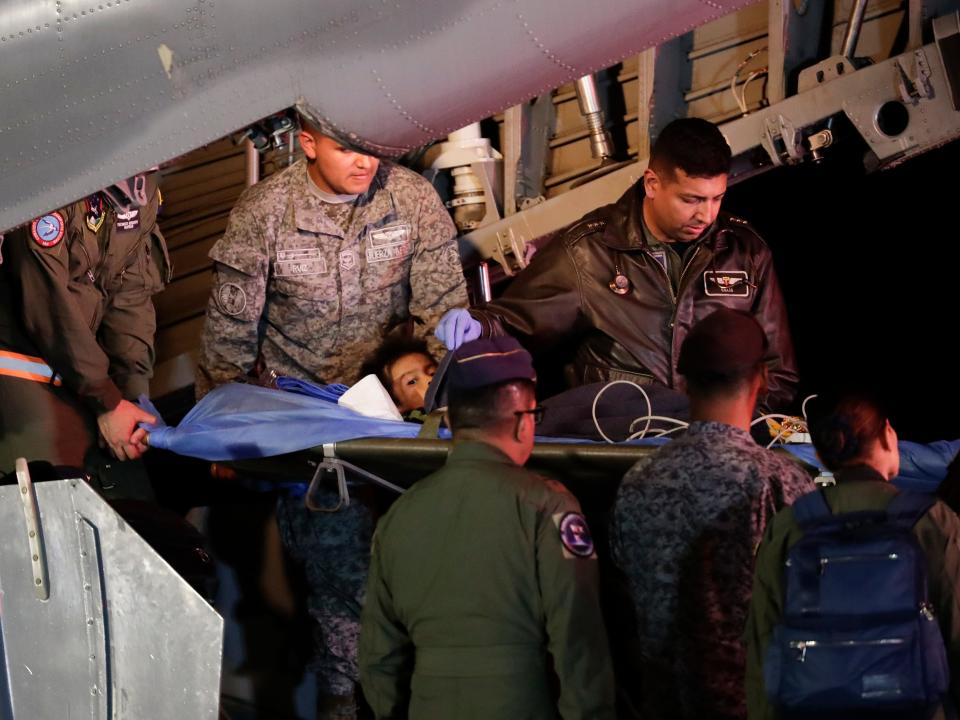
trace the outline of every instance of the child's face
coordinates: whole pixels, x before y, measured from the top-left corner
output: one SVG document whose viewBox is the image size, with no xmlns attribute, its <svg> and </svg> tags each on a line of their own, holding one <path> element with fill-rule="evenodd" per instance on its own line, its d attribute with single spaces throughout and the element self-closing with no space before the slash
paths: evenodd
<svg viewBox="0 0 960 720">
<path fill-rule="evenodd" d="M 422 353 L 410 353 L 400 357 L 389 366 L 388 373 L 391 380 L 391 393 L 396 401 L 398 409 L 402 414 L 423 407 L 425 395 L 429 385 L 437 369 L 437 364 L 431 357 Z"/>
</svg>

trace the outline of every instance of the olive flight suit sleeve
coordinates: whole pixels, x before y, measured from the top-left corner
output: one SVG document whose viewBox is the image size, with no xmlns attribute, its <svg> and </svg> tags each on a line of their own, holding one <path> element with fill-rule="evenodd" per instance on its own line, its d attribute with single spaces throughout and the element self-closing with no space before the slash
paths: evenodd
<svg viewBox="0 0 960 720">
<path fill-rule="evenodd" d="M 149 381 L 152 376 L 155 356 L 154 339 L 156 328 L 156 314 L 152 296 L 162 290 L 170 275 L 170 266 L 166 246 L 156 222 L 159 205 L 159 196 L 154 182 L 154 187 L 151 202 L 140 210 L 140 218 L 139 237 L 129 258 L 125 259 L 115 278 L 99 329 L 100 342 L 109 359 L 109 372 L 125 398 L 133 401 L 141 394 L 149 394 Z M 112 231 L 115 237 L 121 231 L 115 227 Z"/>
<path fill-rule="evenodd" d="M 928 598 L 933 606 L 942 634 L 950 671 L 950 696 L 955 706 L 960 708 L 960 519 L 944 502 L 938 501 L 917 525 L 915 532 L 927 558 L 928 570 Z"/>
<path fill-rule="evenodd" d="M 410 290 L 409 313 L 421 321 L 417 334 L 424 337 L 432 354 L 438 358 L 447 351 L 432 333 L 442 316 L 450 309 L 467 307 L 468 302 L 467 291 L 456 238 L 457 232 L 448 212 L 434 189 L 426 181 L 417 182 L 416 190 L 420 195 L 418 203 L 414 242 L 415 246 L 410 272 Z"/>
<path fill-rule="evenodd" d="M 97 416 L 115 408 L 123 398 L 121 392 L 109 376 L 110 359 L 98 342 L 96 335 L 70 292 L 70 259 L 68 245 L 80 231 L 73 222 L 72 208 L 58 211 L 64 225 L 64 236 L 54 244 L 46 247 L 33 237 L 29 225 L 7 234 L 4 243 L 4 260 L 10 264 L 11 277 L 17 278 L 17 290 L 24 329 L 46 362 L 62 377 L 64 385 L 74 391 Z"/>
<path fill-rule="evenodd" d="M 784 592 L 783 579 L 783 570 L 789 548 L 800 538 L 801 534 L 790 508 L 783 508 L 768 524 L 756 553 L 752 591 L 744 637 L 747 653 L 745 688 L 749 720 L 774 720 L 780 716 L 775 707 L 768 701 L 763 676 L 764 661 L 773 630 L 782 617 Z"/>
<path fill-rule="evenodd" d="M 520 272 L 501 297 L 480 308 L 471 308 L 471 314 L 481 322 L 484 336 L 513 335 L 534 353 L 548 349 L 583 328 L 581 279 L 561 236 L 555 239 L 535 254 L 529 266 Z"/>
<path fill-rule="evenodd" d="M 540 587 L 549 648 L 560 683 L 559 711 L 563 720 L 615 718 L 614 680 L 605 627 L 600 608 L 597 559 L 589 529 L 576 500 L 567 490 L 552 493 L 538 519 L 536 542 L 537 573 Z"/>
<path fill-rule="evenodd" d="M 215 387 L 243 376 L 253 369 L 257 360 L 261 341 L 261 318 L 265 304 L 270 265 L 269 249 L 265 235 L 256 215 L 247 208 L 242 201 L 231 213 L 225 235 L 213 247 L 209 255 L 214 261 L 214 279 L 208 304 L 202 337 L 196 389 L 198 399 Z"/>
<path fill-rule="evenodd" d="M 398 720 L 406 717 L 410 699 L 410 685 L 414 663 L 414 648 L 406 630 L 395 613 L 390 592 L 383 576 L 379 543 L 375 533 L 365 599 L 361 617 L 361 631 L 359 649 L 359 673 L 364 695 L 378 720 Z"/>
</svg>

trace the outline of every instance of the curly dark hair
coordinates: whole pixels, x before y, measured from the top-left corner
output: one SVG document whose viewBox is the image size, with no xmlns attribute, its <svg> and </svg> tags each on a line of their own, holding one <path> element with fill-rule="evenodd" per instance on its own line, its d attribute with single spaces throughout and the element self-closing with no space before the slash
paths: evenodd
<svg viewBox="0 0 960 720">
<path fill-rule="evenodd" d="M 435 361 L 428 348 L 425 340 L 405 335 L 391 335 L 384 339 L 380 346 L 365 360 L 360 369 L 357 380 L 369 374 L 374 374 L 390 394 L 394 401 L 398 401 L 393 392 L 390 368 L 399 358 L 411 354 L 422 354 Z"/>
</svg>

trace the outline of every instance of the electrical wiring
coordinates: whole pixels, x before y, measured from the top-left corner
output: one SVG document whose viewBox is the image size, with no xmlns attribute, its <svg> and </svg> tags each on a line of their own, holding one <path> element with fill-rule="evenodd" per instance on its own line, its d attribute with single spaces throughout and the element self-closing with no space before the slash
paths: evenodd
<svg viewBox="0 0 960 720">
<path fill-rule="evenodd" d="M 746 115 L 749 111 L 746 104 L 746 88 L 750 81 L 762 75 L 767 74 L 768 70 L 766 67 L 754 71 L 749 74 L 742 87 L 742 92 L 738 95 L 737 88 L 737 83 L 739 79 L 740 72 L 745 68 L 747 64 L 761 53 L 767 50 L 767 46 L 765 45 L 754 50 L 746 56 L 737 67 L 730 81 L 730 91 L 734 98 L 742 114 Z"/>
<path fill-rule="evenodd" d="M 659 431 L 655 437 L 659 437 L 687 427 L 688 423 L 674 418 L 652 414 L 652 405 L 649 396 L 642 386 L 634 382 L 626 380 L 616 380 L 608 383 L 598 390 L 592 405 L 592 418 L 597 432 L 607 443 L 614 444 L 618 441 L 610 439 L 603 431 L 596 414 L 598 402 L 603 393 L 609 388 L 618 384 L 631 385 L 641 392 L 647 405 L 647 414 L 634 419 L 629 426 L 629 430 L 632 434 L 628 436 L 624 442 L 645 437 L 650 430 L 651 421 L 655 421 L 674 423 L 677 427 Z M 638 423 L 646 420 L 646 424 L 641 431 L 634 433 L 634 429 Z"/>
<path fill-rule="evenodd" d="M 671 420 L 674 422 L 678 423 L 677 426 L 669 429 L 655 431 L 652 437 L 657 438 L 661 438 L 678 431 L 686 429 L 689 424 L 672 418 L 659 418 L 663 420 Z M 629 441 L 642 438 L 643 436 L 639 433 L 635 433 L 635 434 L 628 436 L 625 441 Z"/>
<path fill-rule="evenodd" d="M 645 399 L 647 406 L 647 416 L 651 415 L 652 411 L 652 406 L 648 395 L 644 389 L 639 385 L 631 381 L 623 380 L 616 380 L 608 383 L 598 390 L 592 405 L 592 418 L 596 429 L 599 435 L 609 444 L 615 444 L 616 442 L 607 436 L 601 428 L 597 416 L 596 411 L 599 400 L 602 395 L 606 390 L 615 385 L 620 384 L 630 385 L 638 389 Z M 649 428 L 649 422 L 644 432 Z"/>
</svg>

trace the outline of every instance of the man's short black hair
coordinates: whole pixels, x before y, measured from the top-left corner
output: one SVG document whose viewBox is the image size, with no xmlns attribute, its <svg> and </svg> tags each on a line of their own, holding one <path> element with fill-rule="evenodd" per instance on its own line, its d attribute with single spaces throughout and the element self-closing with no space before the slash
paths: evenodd
<svg viewBox="0 0 960 720">
<path fill-rule="evenodd" d="M 732 156 L 730 148 L 721 132 L 712 122 L 698 118 L 682 118 L 673 121 L 663 128 L 652 147 L 649 163 L 649 167 L 659 175 L 672 179 L 677 168 L 683 170 L 688 176 L 703 178 L 729 174 Z"/>
<path fill-rule="evenodd" d="M 403 334 L 389 335 L 381 344 L 364 362 L 359 372 L 357 380 L 369 374 L 374 374 L 396 402 L 397 398 L 393 397 L 392 380 L 389 373 L 389 369 L 397 360 L 406 355 L 413 354 L 421 354 L 433 359 L 424 340 Z"/>
<path fill-rule="evenodd" d="M 749 384 L 762 370 L 765 362 L 761 361 L 755 366 L 741 370 L 727 373 L 704 371 L 688 374 L 684 376 L 687 387 L 687 393 L 690 397 L 705 398 L 730 397 L 745 389 Z"/>
<path fill-rule="evenodd" d="M 492 430 L 505 423 L 514 419 L 515 404 L 513 387 L 516 387 L 533 398 L 535 394 L 535 384 L 531 381 L 520 379 L 477 388 L 465 389 L 453 386 L 449 388 L 448 405 L 448 417 L 451 430 L 455 433 L 460 430 L 469 429 Z"/>
</svg>

